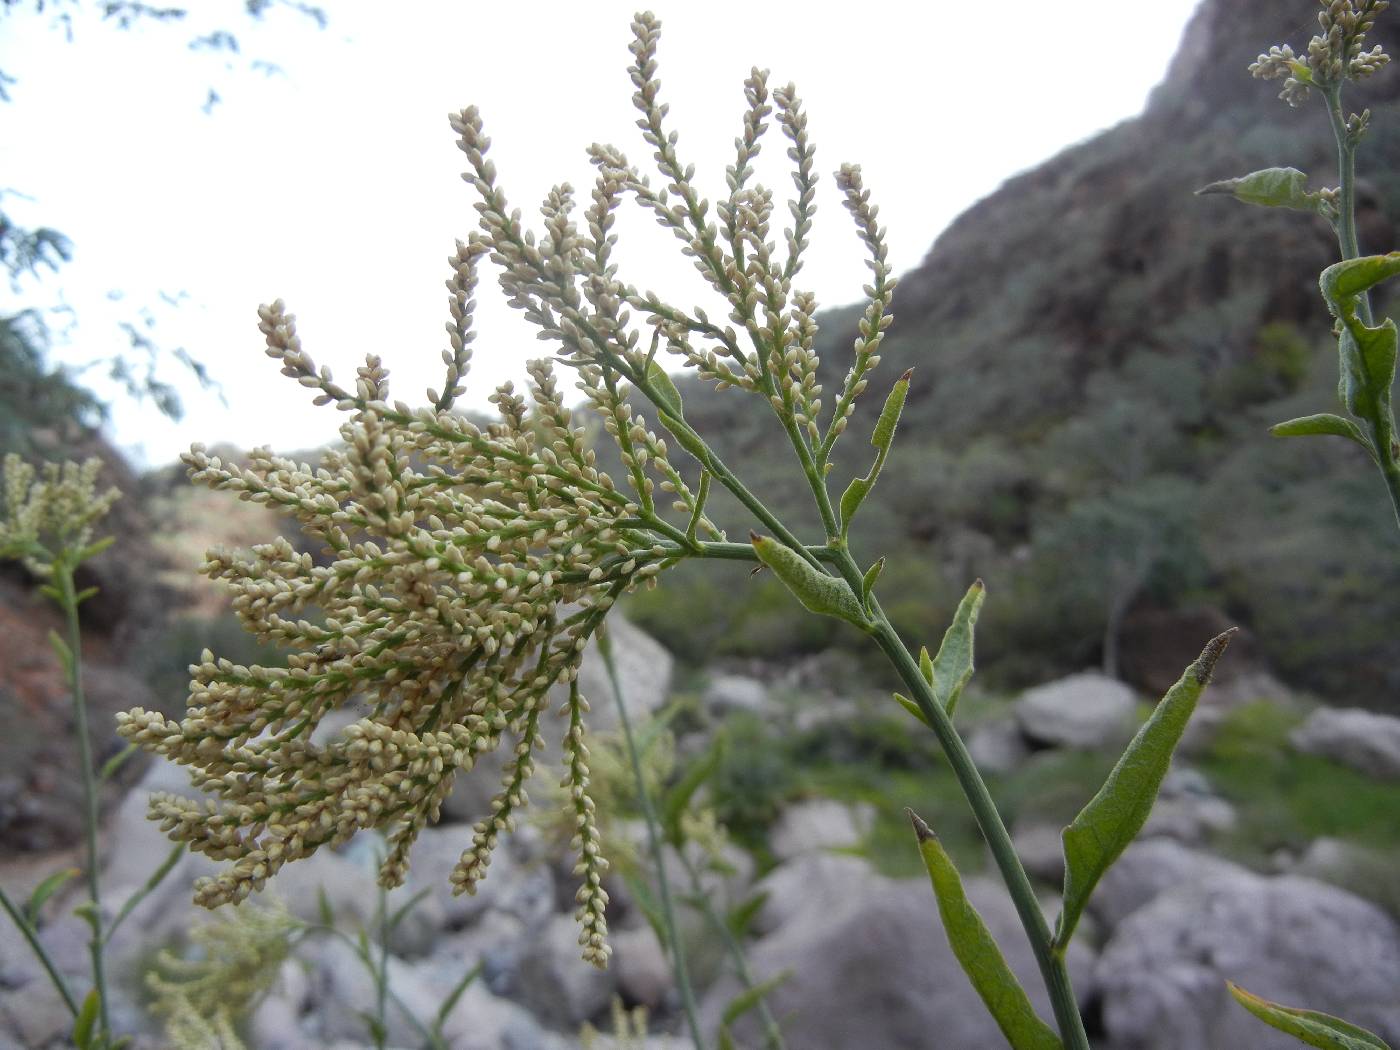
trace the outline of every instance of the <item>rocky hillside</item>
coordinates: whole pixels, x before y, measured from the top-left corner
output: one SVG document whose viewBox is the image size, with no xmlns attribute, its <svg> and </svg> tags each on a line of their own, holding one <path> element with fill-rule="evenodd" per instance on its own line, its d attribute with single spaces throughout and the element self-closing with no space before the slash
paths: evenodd
<svg viewBox="0 0 1400 1050">
<path fill-rule="evenodd" d="M 1306 43 L 1315 6 L 1300 0 L 1206 0 L 1190 23 L 1178 55 L 1144 113 L 1011 180 L 959 218 L 899 285 L 881 378 L 857 419 L 870 426 L 884 385 L 908 364 L 918 368 L 894 455 L 861 521 L 870 557 L 897 549 L 910 571 L 881 585 L 911 634 L 933 634 L 974 575 L 987 579 L 986 658 L 992 674 L 1014 684 L 1101 660 L 1144 687 L 1155 684 L 1150 667 L 1184 660 L 1201 642 L 1184 625 L 1227 620 L 1252 628 L 1265 655 L 1286 678 L 1327 695 L 1378 706 L 1397 695 L 1400 641 L 1384 626 L 1400 615 L 1400 562 L 1385 496 L 1368 463 L 1338 442 L 1272 440 L 1269 423 L 1335 407 L 1336 358 L 1315 275 L 1335 258 L 1336 242 L 1321 220 L 1192 194 L 1210 181 L 1269 166 L 1296 165 L 1322 185 L 1336 180 L 1330 133 L 1320 105 L 1294 110 L 1275 98 L 1277 85 L 1251 79 L 1245 67 L 1272 42 Z M 777 427 L 744 398 L 689 388 L 686 408 L 757 491 L 799 515 L 808 502 L 776 448 Z M 1400 94 L 1400 72 L 1390 69 L 1349 100 L 1378 114 L 1360 156 L 1362 250 L 1394 248 L 1400 192 L 1400 125 L 1383 104 Z M 677 602 L 684 609 L 707 603 L 731 624 L 702 643 L 742 652 L 750 637 L 793 648 L 828 644 L 830 638 L 767 629 L 762 585 L 713 593 L 691 578 Z M 859 312 L 844 308 L 823 316 L 828 391 L 838 387 Z M 637 614 L 674 645 L 687 645 L 658 596 Z M 868 447 L 854 434 L 837 472 L 865 470 Z M 1382 19 L 1378 40 L 1395 52 L 1400 21 Z M 1144 623 L 1160 638 L 1180 634 L 1179 652 L 1162 653 Z"/>
</svg>

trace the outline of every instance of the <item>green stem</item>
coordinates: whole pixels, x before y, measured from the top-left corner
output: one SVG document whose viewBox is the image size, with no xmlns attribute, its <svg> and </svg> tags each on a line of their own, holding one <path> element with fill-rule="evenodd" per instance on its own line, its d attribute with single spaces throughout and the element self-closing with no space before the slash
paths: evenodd
<svg viewBox="0 0 1400 1050">
<path fill-rule="evenodd" d="M 740 942 L 729 925 L 715 908 L 711 895 L 705 891 L 696 868 L 681 852 L 680 858 L 689 879 L 692 896 L 707 919 L 720 935 L 732 960 L 741 983 L 746 990 L 752 990 L 757 987 L 757 981 L 749 967 Z M 766 996 L 759 996 L 757 1007 L 769 1050 L 785 1050 L 785 1044 L 777 1021 L 768 1005 Z"/>
<path fill-rule="evenodd" d="M 24 938 L 47 973 L 55 988 L 59 993 L 70 1013 L 76 1018 L 79 1011 L 78 1004 L 67 984 L 39 939 L 34 929 L 4 891 L 0 887 L 0 906 L 9 916 Z"/>
<path fill-rule="evenodd" d="M 892 625 L 877 604 L 875 611 L 875 640 L 888 657 L 938 739 L 969 802 L 979 826 L 1007 886 L 1038 963 L 1066 1050 L 1090 1050 L 1062 951 L 1057 951 L 1041 907 L 988 789 L 956 729 Z"/>
<path fill-rule="evenodd" d="M 682 1007 L 696 1050 L 705 1050 L 698 1017 L 698 1008 L 690 981 L 684 952 L 679 934 L 660 835 L 660 824 L 645 779 L 640 757 L 624 700 L 609 642 L 601 638 L 599 647 L 618 711 L 647 832 L 649 850 L 656 873 L 665 935 Z"/>
<path fill-rule="evenodd" d="M 90 947 L 94 984 L 98 994 L 101 1043 L 111 1042 L 111 1032 L 104 962 L 103 918 L 101 908 L 98 838 L 99 812 L 97 786 L 82 676 L 81 640 L 78 605 L 73 576 L 73 567 L 60 558 L 54 565 L 54 574 L 59 585 L 60 599 L 67 625 L 70 662 L 69 671 L 79 749 L 80 769 L 84 792 L 84 817 L 86 848 L 86 873 L 92 913 L 92 936 Z"/>
</svg>

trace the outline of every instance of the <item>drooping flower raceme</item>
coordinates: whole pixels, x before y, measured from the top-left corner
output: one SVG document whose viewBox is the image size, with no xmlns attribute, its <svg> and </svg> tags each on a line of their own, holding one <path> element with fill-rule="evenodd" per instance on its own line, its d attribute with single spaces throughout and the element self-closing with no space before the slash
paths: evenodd
<svg viewBox="0 0 1400 1050">
<path fill-rule="evenodd" d="M 571 186 L 557 185 L 542 203 L 543 233 L 528 231 L 498 184 L 479 115 L 473 107 L 450 116 L 476 194 L 480 228 L 451 257 L 446 382 L 419 409 L 390 399 L 387 370 L 371 356 L 348 389 L 313 364 L 280 301 L 259 310 L 267 353 L 320 403 L 348 413 L 339 445 L 315 467 L 256 450 L 244 466 L 224 462 L 197 445 L 184 457 L 192 479 L 291 516 L 318 557 L 282 538 L 244 554 L 212 549 L 202 571 L 228 586 L 239 621 L 259 639 L 287 649 L 285 667 L 243 667 L 206 651 L 193 667 L 188 709 L 180 721 L 137 708 L 119 720 L 123 736 L 186 767 L 209 801 L 153 795 L 150 813 L 172 837 L 229 866 L 196 886 L 196 900 L 209 906 L 242 900 L 287 863 L 373 827 L 389 836 L 381 884 L 402 883 L 414 839 L 481 755 L 504 745 L 512 750 L 502 786 L 451 876 L 455 891 L 472 892 L 486 873 L 492 850 L 519 811 L 555 698 L 564 722 L 565 785 L 574 823 L 583 957 L 606 963 L 604 862 L 590 795 L 585 715 L 576 675 L 586 644 L 618 597 L 684 557 L 756 558 L 752 545 L 727 542 L 703 512 L 711 480 L 725 486 L 816 573 L 816 558 L 747 491 L 685 420 L 680 394 L 655 359 L 659 349 L 715 384 L 753 393 L 774 412 L 822 497 L 830 453 L 878 361 L 894 280 L 887 267 L 884 235 L 855 166 L 837 176 L 874 271 L 851 370 L 825 419 L 817 376 L 815 298 L 792 287 L 811 226 L 815 180 L 805 115 L 791 85 L 772 94 L 798 187 L 781 253 L 772 242 L 773 194 L 748 180 L 771 111 L 765 73 L 755 70 L 744 86 L 748 107 L 726 198 L 711 212 L 678 156 L 655 75 L 659 22 L 645 13 L 633 20 L 633 101 L 667 187 L 655 188 L 612 146 L 590 148 L 597 175 L 580 228 Z M 531 362 L 528 397 L 505 384 L 492 395 L 497 421 L 480 425 L 451 410 L 469 371 L 476 269 L 484 256 L 497 267 L 504 294 L 551 343 L 619 452 L 626 489 L 599 469 L 561 394 L 549 360 Z M 676 234 L 707 283 L 729 306 L 729 325 L 674 307 L 619 280 L 612 257 L 614 212 L 628 194 Z M 701 472 L 694 490 L 629 399 L 640 396 Z M 314 731 L 329 712 L 348 707 L 362 716 L 325 743 Z M 652 328 L 648 348 L 630 310 Z M 824 497 L 829 536 L 839 528 Z"/>
</svg>

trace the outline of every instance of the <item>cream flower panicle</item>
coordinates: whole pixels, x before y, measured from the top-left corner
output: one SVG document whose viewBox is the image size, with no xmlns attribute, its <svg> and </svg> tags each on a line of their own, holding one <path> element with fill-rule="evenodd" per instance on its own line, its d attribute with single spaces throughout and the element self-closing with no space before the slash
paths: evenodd
<svg viewBox="0 0 1400 1050">
<path fill-rule="evenodd" d="M 542 230 L 529 230 L 501 187 L 480 116 L 474 107 L 449 115 L 477 199 L 478 227 L 449 258 L 446 375 L 421 408 L 390 399 L 389 371 L 371 355 L 346 387 L 313 362 L 280 300 L 258 311 L 267 354 L 319 404 L 346 412 L 339 443 L 314 468 L 257 448 L 243 464 L 225 462 L 196 444 L 184 458 L 192 480 L 263 505 L 295 521 L 305 542 L 278 539 L 245 552 L 210 550 L 202 571 L 227 586 L 237 618 L 253 636 L 287 651 L 283 666 L 241 666 L 206 651 L 192 666 L 188 708 L 180 720 L 137 708 L 119 718 L 123 736 L 186 767 L 207 800 L 153 795 L 150 814 L 172 838 L 229 865 L 196 886 L 196 900 L 210 907 L 244 899 L 288 863 L 374 827 L 389 837 L 379 881 L 390 888 L 404 881 L 412 842 L 483 753 L 509 748 L 502 786 L 450 876 L 454 891 L 473 893 L 520 808 L 559 696 L 566 796 L 578 855 L 580 940 L 586 960 L 607 961 L 603 854 L 589 784 L 585 699 L 575 681 L 585 647 L 618 597 L 686 556 L 754 557 L 748 544 L 729 544 L 703 511 L 712 479 L 752 508 L 755 502 L 684 419 L 680 394 L 654 356 L 662 348 L 707 381 L 755 394 L 775 412 L 814 476 L 829 467 L 828 455 L 877 364 L 893 288 L 882 227 L 854 166 L 837 177 L 874 272 L 851 370 L 824 421 L 816 351 L 816 298 L 792 286 L 811 229 L 816 178 L 805 113 L 791 84 L 768 94 L 767 74 L 755 69 L 745 84 L 746 114 L 727 196 L 713 211 L 679 157 L 655 75 L 660 23 L 647 12 L 633 20 L 633 101 L 665 187 L 657 189 L 611 145 L 589 148 L 597 175 L 580 222 L 572 186 L 554 186 L 541 205 Z M 617 449 L 625 485 L 601 471 L 560 390 L 551 360 L 531 361 L 526 395 L 505 383 L 490 398 L 497 418 L 480 424 L 452 411 L 472 362 L 474 295 L 481 261 L 493 264 L 506 297 L 552 346 Z M 729 307 L 728 323 L 672 306 L 620 280 L 613 256 L 615 211 L 628 195 L 676 235 L 708 285 Z M 749 180 L 765 127 L 775 112 L 794 165 L 790 228 L 774 231 L 775 195 Z M 670 459 L 668 444 L 632 406 L 638 396 L 701 470 L 696 489 Z M 361 716 L 329 740 L 314 731 L 338 708 Z"/>
</svg>

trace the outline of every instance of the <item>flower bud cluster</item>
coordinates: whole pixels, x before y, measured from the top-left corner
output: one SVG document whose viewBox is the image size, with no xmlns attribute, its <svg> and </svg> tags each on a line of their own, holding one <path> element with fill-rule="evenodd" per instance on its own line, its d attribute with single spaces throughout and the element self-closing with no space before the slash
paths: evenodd
<svg viewBox="0 0 1400 1050">
<path fill-rule="evenodd" d="M 51 578 L 56 557 L 67 556 L 80 560 L 90 551 L 92 526 L 104 516 L 121 493 L 113 487 L 99 494 L 95 487 L 103 463 L 94 456 L 83 463 L 45 463 L 40 471 L 13 452 L 3 460 L 3 516 L 0 520 L 0 558 L 17 557 L 35 577 Z"/>
<path fill-rule="evenodd" d="M 154 794 L 150 814 L 171 837 L 230 866 L 196 885 L 196 900 L 209 907 L 244 899 L 287 863 L 369 828 L 384 830 L 390 846 L 379 876 L 386 887 L 403 882 L 413 841 L 438 812 L 455 779 L 504 739 L 515 741 L 502 789 L 451 877 L 456 892 L 474 892 L 500 834 L 509 830 L 544 734 L 549 690 L 574 681 L 585 644 L 619 594 L 661 569 L 653 543 L 634 527 L 639 508 L 600 470 L 564 404 L 548 361 L 532 362 L 529 402 L 506 383 L 491 396 L 500 420 L 482 427 L 436 406 L 459 392 L 469 344 L 471 265 L 484 248 L 476 241 L 458 248 L 451 291 L 453 347 L 443 394 L 419 410 L 389 399 L 388 370 L 373 356 L 359 369 L 353 392 L 313 365 L 280 301 L 259 311 L 269 354 L 320 401 L 349 411 L 340 447 L 325 453 L 318 469 L 256 449 L 245 466 L 224 462 L 196 444 L 184 458 L 192 480 L 269 507 L 295 519 L 320 556 L 300 551 L 285 537 L 243 553 L 213 549 L 202 571 L 227 585 L 240 624 L 260 640 L 286 648 L 285 667 L 241 666 L 206 651 L 192 667 L 188 709 L 180 721 L 137 708 L 118 718 L 123 737 L 186 766 L 209 801 Z M 602 855 L 589 799 L 582 696 L 572 687 L 564 709 L 570 792 L 578 823 L 584 956 L 601 965 L 606 961 Z M 319 722 L 339 708 L 362 716 L 327 742 L 312 741 Z"/>
<path fill-rule="evenodd" d="M 1320 32 L 1310 40 L 1305 61 L 1299 59 L 1288 45 L 1274 45 L 1248 68 L 1253 76 L 1265 79 L 1286 78 L 1280 97 L 1296 108 L 1305 102 L 1312 88 L 1338 84 L 1345 79 L 1358 80 L 1373 74 L 1390 60 L 1378 44 L 1367 50 L 1363 49 L 1364 38 L 1373 26 L 1377 16 L 1390 5 L 1387 0 L 1319 0 L 1323 9 L 1318 15 Z"/>
</svg>

